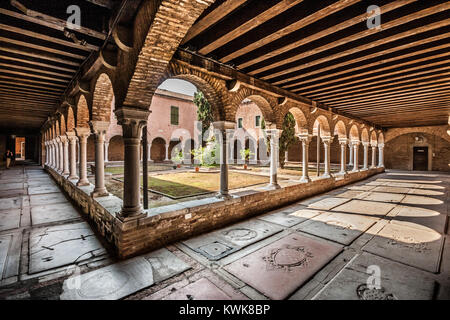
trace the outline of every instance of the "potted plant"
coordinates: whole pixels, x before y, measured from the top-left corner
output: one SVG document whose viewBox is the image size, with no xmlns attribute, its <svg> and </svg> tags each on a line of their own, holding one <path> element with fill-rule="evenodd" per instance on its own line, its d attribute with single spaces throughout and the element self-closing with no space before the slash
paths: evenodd
<svg viewBox="0 0 450 320">
<path fill-rule="evenodd" d="M 203 162 L 204 147 L 200 146 L 199 148 L 195 149 L 192 150 L 191 153 L 196 161 L 194 161 L 195 168 L 195 172 L 199 172 L 200 166 L 202 166 Z"/>
<path fill-rule="evenodd" d="M 176 149 L 175 152 L 175 156 L 173 158 L 173 162 L 176 163 L 176 168 L 180 168 L 182 163 L 184 159 L 183 152 L 180 150 Z"/>
<path fill-rule="evenodd" d="M 247 170 L 248 166 L 247 164 L 250 158 L 250 157 L 254 155 L 255 154 L 251 152 L 250 149 L 241 149 L 240 151 L 241 159 L 244 160 L 244 169 Z"/>
</svg>

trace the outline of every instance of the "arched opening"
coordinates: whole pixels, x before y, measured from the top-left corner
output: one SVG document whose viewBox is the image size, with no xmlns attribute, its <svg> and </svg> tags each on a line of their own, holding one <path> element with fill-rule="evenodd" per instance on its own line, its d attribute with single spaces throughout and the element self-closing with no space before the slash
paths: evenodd
<svg viewBox="0 0 450 320">
<path fill-rule="evenodd" d="M 111 109 L 115 110 L 113 105 L 114 99 L 114 93 L 113 86 L 110 79 L 108 75 L 103 72 L 98 78 L 95 85 L 93 94 L 92 109 L 92 120 L 97 121 L 103 121 L 110 122 L 111 118 Z"/>
<path fill-rule="evenodd" d="M 318 115 L 313 124 L 313 128 L 312 137 L 310 144 L 309 151 L 309 157 L 310 165 L 314 168 L 312 176 L 319 176 L 323 172 L 324 166 L 324 149 L 322 141 L 322 138 L 331 137 L 331 132 L 329 123 L 327 118 L 322 115 Z"/>
<path fill-rule="evenodd" d="M 163 162 L 165 158 L 166 147 L 166 143 L 164 139 L 159 137 L 156 138 L 152 140 L 150 154 L 151 159 L 155 162 Z"/>
<path fill-rule="evenodd" d="M 111 161 L 124 161 L 124 145 L 123 138 L 121 135 L 117 135 L 112 137 L 109 141 L 108 152 L 108 160 Z"/>
<path fill-rule="evenodd" d="M 89 119 L 89 111 L 87 101 L 84 95 L 80 95 L 77 106 L 76 119 L 76 127 L 83 128 L 89 128 L 89 123 L 88 125 Z"/>
<path fill-rule="evenodd" d="M 75 120 L 73 110 L 71 106 L 69 106 L 67 110 L 67 131 L 70 132 L 75 128 Z"/>
<path fill-rule="evenodd" d="M 289 113 L 294 117 L 295 121 L 295 138 L 292 143 L 290 143 L 287 149 L 287 158 L 284 162 L 299 163 L 302 161 L 302 144 L 298 136 L 300 134 L 308 134 L 308 123 L 305 114 L 297 107 L 293 107 L 289 109 Z"/>
</svg>

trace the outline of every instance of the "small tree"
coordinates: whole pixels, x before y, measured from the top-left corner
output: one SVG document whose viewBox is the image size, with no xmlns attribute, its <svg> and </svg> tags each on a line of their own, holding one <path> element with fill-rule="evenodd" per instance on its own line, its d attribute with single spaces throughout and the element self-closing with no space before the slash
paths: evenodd
<svg viewBox="0 0 450 320">
<path fill-rule="evenodd" d="M 213 121 L 213 115 L 210 104 L 203 94 L 203 93 L 199 91 L 194 94 L 194 103 L 197 107 L 197 115 L 198 121 L 202 121 L 202 136 L 204 136 L 205 132 L 209 130 L 210 126 Z"/>
<path fill-rule="evenodd" d="M 284 169 L 285 153 L 292 144 L 296 142 L 295 133 L 295 128 L 296 122 L 294 116 L 290 113 L 288 113 L 285 117 L 283 122 L 282 131 L 283 129 L 279 142 L 280 162 L 280 166 Z"/>
<path fill-rule="evenodd" d="M 175 163 L 180 164 L 183 162 L 184 158 L 182 150 L 177 148 L 176 150 L 175 148 L 175 153 L 173 159 L 172 159 Z"/>
<path fill-rule="evenodd" d="M 241 159 L 245 161 L 245 162 L 249 161 L 250 157 L 254 155 L 254 153 L 249 149 L 241 149 L 240 151 Z"/>
</svg>

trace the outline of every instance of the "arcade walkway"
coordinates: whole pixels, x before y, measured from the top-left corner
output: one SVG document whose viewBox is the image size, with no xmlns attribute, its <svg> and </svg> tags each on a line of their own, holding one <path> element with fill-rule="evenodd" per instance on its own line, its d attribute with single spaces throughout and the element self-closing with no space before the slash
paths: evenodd
<svg viewBox="0 0 450 320">
<path fill-rule="evenodd" d="M 178 243 L 145 255 L 123 261 L 116 261 L 107 247 L 53 181 L 40 167 L 31 164 L 0 171 L 0 299 L 265 299 L 450 299 L 450 236 L 447 228 L 450 179 L 450 175 L 440 173 L 398 172 L 390 171 L 368 179 L 231 226 Z M 377 286 L 370 289 L 368 283 Z"/>
</svg>

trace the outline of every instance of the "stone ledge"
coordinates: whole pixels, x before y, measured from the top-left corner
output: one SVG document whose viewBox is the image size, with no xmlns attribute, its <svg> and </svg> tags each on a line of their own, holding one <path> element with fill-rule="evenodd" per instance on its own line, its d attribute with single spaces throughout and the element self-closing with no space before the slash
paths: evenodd
<svg viewBox="0 0 450 320">
<path fill-rule="evenodd" d="M 122 204 L 122 200 L 112 195 L 106 197 L 96 198 L 90 197 L 90 190 L 94 188 L 92 184 L 88 186 L 76 187 L 76 180 L 68 180 L 51 168 L 45 167 L 48 172 L 89 217 L 95 224 L 99 232 L 107 241 L 113 245 L 119 258 L 128 258 L 198 234 L 231 224 L 267 211 L 291 204 L 298 201 L 369 177 L 379 173 L 384 172 L 384 168 L 372 168 L 364 171 L 350 172 L 344 176 L 319 179 L 304 184 L 298 181 L 286 181 L 281 184 L 282 188 L 274 190 L 255 189 L 233 193 L 233 199 L 225 200 L 213 197 L 190 201 L 146 210 L 147 216 L 139 219 L 123 222 L 116 218 L 116 213 L 120 211 Z"/>
</svg>

